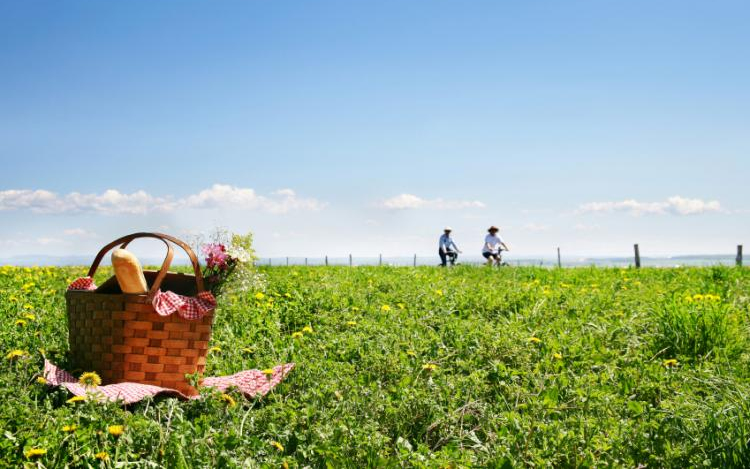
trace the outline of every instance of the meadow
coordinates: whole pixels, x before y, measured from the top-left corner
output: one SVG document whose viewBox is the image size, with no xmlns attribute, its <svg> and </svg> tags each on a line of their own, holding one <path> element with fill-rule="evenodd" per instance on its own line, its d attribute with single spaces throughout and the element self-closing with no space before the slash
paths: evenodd
<svg viewBox="0 0 750 469">
<path fill-rule="evenodd" d="M 203 399 L 187 402 L 158 397 L 126 408 L 114 403 L 71 402 L 65 390 L 51 389 L 38 379 L 44 356 L 65 365 L 67 336 L 64 290 L 69 281 L 84 274 L 84 268 L 0 268 L 0 466 L 5 467 L 365 467 L 750 467 L 750 353 L 750 270 L 724 267 L 645 269 L 594 268 L 550 269 L 528 267 L 495 269 L 460 266 L 449 270 L 432 267 L 261 267 L 267 281 L 264 290 L 222 299 L 216 318 L 206 374 L 217 375 L 293 362 L 297 365 L 285 381 L 266 397 L 247 400 L 234 392 L 227 397 L 207 389 Z"/>
</svg>

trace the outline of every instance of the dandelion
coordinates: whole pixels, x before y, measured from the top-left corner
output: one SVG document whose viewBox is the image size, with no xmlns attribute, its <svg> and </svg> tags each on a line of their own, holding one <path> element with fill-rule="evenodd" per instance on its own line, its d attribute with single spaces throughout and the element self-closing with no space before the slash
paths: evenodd
<svg viewBox="0 0 750 469">
<path fill-rule="evenodd" d="M 436 289 L 435 292 L 435 294 L 439 296 L 443 296 L 444 294 L 442 290 L 443 289 Z"/>
<path fill-rule="evenodd" d="M 402 310 L 405 309 L 406 305 L 403 303 L 397 303 L 397 307 Z"/>
<path fill-rule="evenodd" d="M 76 424 L 71 424 L 69 425 L 65 425 L 62 427 L 62 431 L 66 433 L 72 433 L 76 431 L 78 427 Z"/>
<path fill-rule="evenodd" d="M 34 314 L 30 313 L 27 313 L 23 315 L 24 318 L 32 321 L 36 319 L 36 317 Z"/>
<path fill-rule="evenodd" d="M 409 356 L 415 357 L 416 356 L 416 352 L 413 350 L 407 350 L 406 354 Z"/>
<path fill-rule="evenodd" d="M 220 347 L 216 346 L 209 348 L 209 352 L 214 353 L 218 353 L 222 351 L 222 349 Z"/>
<path fill-rule="evenodd" d="M 357 323 L 358 322 L 354 321 L 351 320 L 346 322 L 347 326 L 348 326 L 352 327 L 357 325 Z"/>
<path fill-rule="evenodd" d="M 274 374 L 274 370 L 269 368 L 270 369 L 266 369 L 262 370 L 262 373 L 267 376 L 270 376 Z"/>
<path fill-rule="evenodd" d="M 562 360 L 562 354 L 558 352 L 557 352 L 553 354 L 553 358 L 557 360 Z"/>
<path fill-rule="evenodd" d="M 27 459 L 31 459 L 43 456 L 47 453 L 47 449 L 37 448 L 32 448 L 25 452 L 25 456 Z"/>
<path fill-rule="evenodd" d="M 225 393 L 222 393 L 220 397 L 222 401 L 224 401 L 227 405 L 227 407 L 233 407 L 237 404 L 236 403 L 235 399 L 231 396 Z"/>
<path fill-rule="evenodd" d="M 75 404 L 75 403 L 84 401 L 87 399 L 83 396 L 75 396 L 65 401 L 70 404 Z"/>
<path fill-rule="evenodd" d="M 438 365 L 433 363 L 425 363 L 427 364 L 423 364 L 422 369 L 428 371 L 435 371 L 438 367 Z"/>
<path fill-rule="evenodd" d="M 47 378 L 40 376 L 36 378 L 36 382 L 43 385 L 48 384 Z"/>
<path fill-rule="evenodd" d="M 298 332 L 293 332 L 291 336 L 293 337 L 291 338 L 302 338 L 304 334 L 302 333 L 304 332 L 296 331 Z"/>
<path fill-rule="evenodd" d="M 284 451 L 284 447 L 280 442 L 276 441 L 272 441 L 271 444 L 271 445 L 279 451 L 282 452 Z"/>
<path fill-rule="evenodd" d="M 248 348 L 243 348 L 242 351 L 251 354 L 255 352 L 256 351 L 252 348 Z"/>
<path fill-rule="evenodd" d="M 293 296 L 289 293 L 287 292 L 283 294 L 285 295 L 284 296 L 287 298 L 291 298 Z"/>
<path fill-rule="evenodd" d="M 693 295 L 693 300 L 698 301 L 700 301 L 704 299 L 704 295 L 702 294 L 697 294 Z"/>
<path fill-rule="evenodd" d="M 528 339 L 528 342 L 538 344 L 542 342 L 539 338 L 533 336 Z"/>
<path fill-rule="evenodd" d="M 675 359 L 667 359 L 663 361 L 663 366 L 666 368 L 674 367 L 678 365 L 678 361 Z"/>
<path fill-rule="evenodd" d="M 15 321 L 15 325 L 19 327 L 23 327 L 26 326 L 27 322 L 26 321 L 22 319 L 19 319 Z"/>
<path fill-rule="evenodd" d="M 302 332 L 311 334 L 312 333 L 314 332 L 311 326 L 308 325 L 303 327 Z"/>
<path fill-rule="evenodd" d="M 380 309 L 384 312 L 387 312 L 391 310 L 391 307 L 388 305 L 382 305 Z"/>
<path fill-rule="evenodd" d="M 352 311 L 357 312 L 360 310 L 358 307 L 352 307 L 352 309 L 351 307 Z"/>
<path fill-rule="evenodd" d="M 28 310 L 29 310 L 33 309 L 33 305 L 32 305 L 28 303 L 26 303 L 25 305 L 24 303 L 23 309 Z"/>
<path fill-rule="evenodd" d="M 15 349 L 10 352 L 6 355 L 6 359 L 12 361 L 23 357 L 26 356 L 26 352 L 22 350 L 18 349 Z"/>
<path fill-rule="evenodd" d="M 117 437 L 121 436 L 124 432 L 124 426 L 122 425 L 112 425 L 107 428 L 109 434 L 113 436 Z"/>
<path fill-rule="evenodd" d="M 79 384 L 85 387 L 95 387 L 101 385 L 101 379 L 99 375 L 95 372 L 85 372 L 80 376 L 79 380 Z"/>
<path fill-rule="evenodd" d="M 94 457 L 99 460 L 104 461 L 108 460 L 109 459 L 109 455 L 105 452 L 97 452 Z"/>
<path fill-rule="evenodd" d="M 265 296 L 264 293 L 260 292 L 257 292 L 255 295 L 255 299 L 260 300 L 261 300 L 266 297 Z"/>
</svg>

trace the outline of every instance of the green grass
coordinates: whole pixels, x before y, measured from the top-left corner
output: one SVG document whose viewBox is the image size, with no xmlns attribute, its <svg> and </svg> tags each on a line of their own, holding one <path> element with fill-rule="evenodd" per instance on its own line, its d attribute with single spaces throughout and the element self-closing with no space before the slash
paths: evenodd
<svg viewBox="0 0 750 469">
<path fill-rule="evenodd" d="M 747 351 L 750 321 L 750 271 L 731 268 L 657 269 L 592 269 L 486 268 L 278 267 L 264 269 L 268 282 L 264 297 L 222 298 L 211 343 L 222 351 L 210 354 L 207 375 L 218 375 L 294 361 L 298 365 L 283 384 L 265 398 L 247 401 L 235 394 L 238 405 L 229 408 L 214 392 L 192 403 L 160 398 L 124 408 L 115 404 L 65 403 L 70 395 L 34 382 L 43 364 L 39 349 L 63 364 L 68 343 L 63 288 L 84 269 L 0 269 L 0 466 L 41 465 L 47 467 L 112 465 L 128 461 L 151 461 L 138 467 L 328 467 L 611 466 L 685 467 L 690 466 L 741 467 L 750 466 L 750 355 Z M 108 425 L 124 424 L 126 433 L 117 439 L 107 433 Z M 15 348 L 27 352 L 25 357 L 9 361 L 5 356 Z M 48 452 L 32 460 L 24 454 L 34 447 Z M 306 326 L 313 328 L 299 339 L 291 336 Z M 94 457 L 104 451 L 110 459 L 103 464 Z M 64 433 L 63 426 L 77 424 L 75 432 Z"/>
</svg>

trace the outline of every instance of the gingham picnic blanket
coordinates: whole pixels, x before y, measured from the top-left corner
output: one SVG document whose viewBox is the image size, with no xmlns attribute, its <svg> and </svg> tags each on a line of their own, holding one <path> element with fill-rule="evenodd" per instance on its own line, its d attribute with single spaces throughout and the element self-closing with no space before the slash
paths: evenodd
<svg viewBox="0 0 750 469">
<path fill-rule="evenodd" d="M 168 316 L 176 312 L 181 317 L 188 320 L 199 320 L 206 314 L 215 309 L 217 303 L 214 295 L 210 292 L 199 292 L 195 297 L 191 297 L 177 294 L 171 291 L 164 291 L 158 290 L 152 300 L 152 304 L 157 313 L 162 316 Z M 68 286 L 68 290 L 75 290 L 92 291 L 97 288 L 91 277 L 82 277 L 75 280 Z"/>
<path fill-rule="evenodd" d="M 125 404 L 132 404 L 150 396 L 164 395 L 177 397 L 183 399 L 195 399 L 201 396 L 188 397 L 176 390 L 157 386 L 135 383 L 121 383 L 87 388 L 81 385 L 73 375 L 45 359 L 44 368 L 44 376 L 49 386 L 62 386 L 76 396 L 92 395 L 96 398 L 109 401 L 121 401 Z M 282 381 L 294 367 L 294 362 L 274 367 L 272 375 L 267 375 L 259 370 L 246 370 L 229 376 L 205 377 L 202 383 L 202 387 L 211 387 L 223 392 L 230 388 L 237 388 L 245 397 L 250 398 L 260 395 L 265 395 Z"/>
</svg>

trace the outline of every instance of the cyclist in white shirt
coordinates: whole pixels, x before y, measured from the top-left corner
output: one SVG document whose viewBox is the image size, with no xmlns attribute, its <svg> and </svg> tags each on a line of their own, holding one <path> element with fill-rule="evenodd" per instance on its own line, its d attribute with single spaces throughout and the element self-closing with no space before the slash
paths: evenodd
<svg viewBox="0 0 750 469">
<path fill-rule="evenodd" d="M 441 261 L 441 266 L 446 267 L 448 260 L 453 266 L 457 257 L 457 253 L 462 253 L 450 236 L 452 229 L 451 227 L 445 227 L 444 234 L 439 237 L 439 254 Z"/>
<path fill-rule="evenodd" d="M 509 251 L 509 249 L 502 238 L 498 234 L 499 228 L 493 225 L 488 230 L 489 235 L 486 235 L 482 251 L 482 255 L 487 259 L 487 265 L 500 265 L 501 261 L 501 250 Z"/>
</svg>

